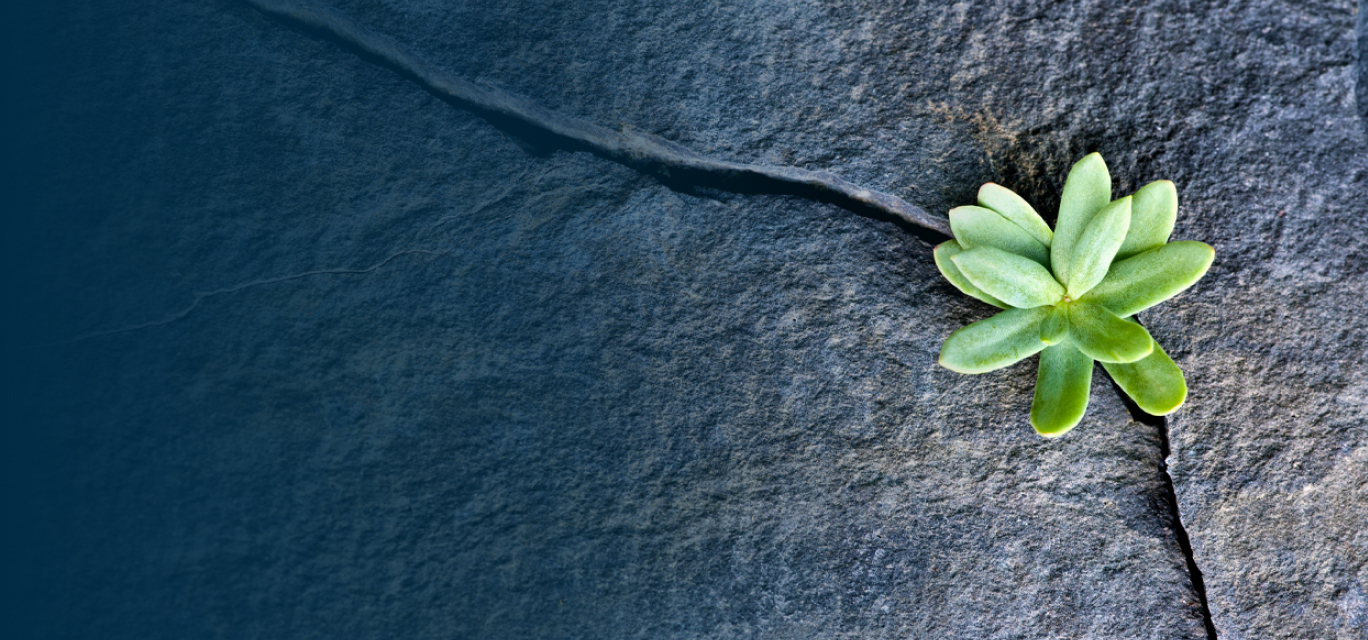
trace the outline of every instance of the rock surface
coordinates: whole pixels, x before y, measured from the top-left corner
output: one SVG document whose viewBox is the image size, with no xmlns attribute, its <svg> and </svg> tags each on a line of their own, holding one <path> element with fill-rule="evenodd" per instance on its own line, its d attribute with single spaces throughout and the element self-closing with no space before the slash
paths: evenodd
<svg viewBox="0 0 1368 640">
<path fill-rule="evenodd" d="M 233 2 L 81 3 L 33 16 L 11 46 L 44 71 L 20 74 L 15 206 L 6 265 L 20 303 L 8 351 L 17 367 L 11 507 L 31 516 L 17 528 L 10 601 L 51 637 L 667 637 L 1206 638 L 1161 468 L 1163 430 L 1131 420 L 1099 368 L 1088 418 L 1063 440 L 1039 440 L 1026 423 L 1034 365 L 968 378 L 937 367 L 934 357 L 948 332 L 991 312 L 938 280 L 927 244 L 894 225 L 795 197 L 679 191 L 586 153 L 534 150 L 349 53 Z M 1354 7 L 1345 2 L 1073 4 L 708 3 L 589 0 L 550 6 L 528 2 L 337 2 L 333 5 L 438 64 L 592 122 L 647 130 L 717 157 L 827 169 L 938 212 L 969 202 L 982 181 L 1000 181 L 1052 212 L 1066 166 L 1087 151 L 1102 151 L 1122 193 L 1162 177 L 1178 183 L 1182 207 L 1175 237 L 1216 245 L 1218 263 L 1197 288 L 1145 315 L 1148 326 L 1190 376 L 1190 404 L 1170 419 L 1174 484 L 1220 638 L 1361 638 L 1368 634 L 1368 415 L 1365 377 L 1368 155 L 1354 100 Z"/>
<path fill-rule="evenodd" d="M 1257 96 L 1215 91 L 1209 98 L 1234 117 L 1216 126 L 1212 138 L 1233 141 L 1199 152 L 1204 179 L 1193 173 L 1178 183 L 1213 183 L 1192 189 L 1184 235 L 1207 238 L 1221 256 L 1206 282 L 1150 322 L 1182 352 L 1194 400 L 1170 422 L 1175 457 L 1171 463 L 1183 513 L 1221 638 L 1368 638 L 1368 339 L 1368 224 L 1364 217 L 1368 183 L 1368 156 L 1363 123 L 1355 117 L 1351 4 L 1290 7 L 1280 15 L 1216 16 L 1213 24 L 1244 22 L 1248 33 L 1269 35 L 1248 39 L 1244 52 L 1206 63 L 1204 72 L 1214 77 L 1263 78 Z"/>
</svg>

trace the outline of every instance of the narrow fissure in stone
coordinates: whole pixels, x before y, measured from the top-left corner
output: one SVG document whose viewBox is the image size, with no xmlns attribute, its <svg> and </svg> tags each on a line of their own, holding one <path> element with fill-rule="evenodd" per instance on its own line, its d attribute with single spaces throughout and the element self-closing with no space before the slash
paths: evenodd
<svg viewBox="0 0 1368 640">
<path fill-rule="evenodd" d="M 618 134 L 530 104 L 522 99 L 487 87 L 477 87 L 455 76 L 442 76 L 435 84 L 427 66 L 389 42 L 360 28 L 349 20 L 329 11 L 272 0 L 245 0 L 263 12 L 319 39 L 331 41 L 372 63 L 390 69 L 430 91 L 443 101 L 478 115 L 508 135 L 526 151 L 539 155 L 554 150 L 585 151 L 629 166 L 656 179 L 673 190 L 706 196 L 721 191 L 742 194 L 791 195 L 829 203 L 863 216 L 893 223 L 932 245 L 950 237 L 947 223 L 900 199 L 854 185 L 828 173 L 711 160 L 653 136 L 637 134 L 630 148 L 619 148 L 614 144 L 599 144 L 599 137 L 615 142 Z M 1108 375 L 1108 379 L 1135 421 L 1158 428 L 1163 449 L 1159 465 L 1163 478 L 1173 528 L 1200 603 L 1208 639 L 1217 639 L 1202 574 L 1195 561 L 1191 541 L 1181 521 L 1175 489 L 1166 464 L 1170 449 L 1166 418 L 1143 412 Z M 1368 59 L 1367 20 L 1364 13 L 1368 0 L 1361 0 L 1357 30 L 1359 110 L 1368 127 Z"/>
<path fill-rule="evenodd" d="M 711 187 L 742 193 L 768 193 L 801 196 L 836 204 L 862 215 L 896 221 L 932 245 L 952 236 L 948 220 L 936 217 L 896 196 L 857 185 L 828 172 L 773 165 L 754 165 L 709 158 L 654 135 L 632 130 L 615 131 L 541 107 L 526 98 L 475 83 L 432 66 L 387 37 L 372 32 L 330 8 L 281 0 L 244 0 L 264 14 L 313 37 L 329 41 L 371 63 L 399 74 L 449 104 L 477 115 L 515 140 L 525 150 L 536 153 L 554 150 L 585 151 L 659 178 L 663 184 L 702 182 Z"/>
<path fill-rule="evenodd" d="M 1150 415 L 1139 407 L 1108 374 L 1108 380 L 1134 420 L 1156 428 L 1161 440 L 1161 455 L 1158 465 L 1164 484 L 1164 498 L 1170 511 L 1171 525 L 1178 543 L 1185 557 L 1188 572 L 1201 606 L 1204 625 L 1209 640 L 1218 640 L 1208 602 L 1203 576 L 1196 562 L 1190 538 L 1182 522 L 1174 485 L 1172 478 L 1168 471 L 1167 463 L 1171 450 L 1166 417 Z"/>
</svg>

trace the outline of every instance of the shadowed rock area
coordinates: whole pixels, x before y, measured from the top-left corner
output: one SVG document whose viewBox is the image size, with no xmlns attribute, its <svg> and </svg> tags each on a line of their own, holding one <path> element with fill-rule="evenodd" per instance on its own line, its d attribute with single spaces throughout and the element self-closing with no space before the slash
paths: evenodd
<svg viewBox="0 0 1368 640">
<path fill-rule="evenodd" d="M 1088 418 L 1064 439 L 1040 440 L 1027 424 L 1035 360 L 983 376 L 958 376 L 934 362 L 947 334 L 992 312 L 939 279 L 926 241 L 891 221 L 800 197 L 726 191 L 644 175 L 589 153 L 544 146 L 449 105 L 387 69 L 236 2 L 103 3 L 84 0 L 32 11 L 14 38 L 13 203 L 5 262 L 16 306 L 5 348 L 15 400 L 6 475 L 14 514 L 6 599 L 23 625 L 46 637 L 785 638 L 1208 638 L 1364 638 L 1368 628 L 1368 426 L 1366 342 L 1368 147 L 1355 98 L 1355 6 L 1340 2 L 957 3 L 406 2 L 328 4 L 435 65 L 591 123 L 652 133 L 718 159 L 825 170 L 940 214 L 995 180 L 1052 213 L 1067 166 L 1090 150 L 1106 156 L 1120 195 L 1158 178 L 1176 182 L 1181 206 L 1175 239 L 1206 240 L 1218 249 L 1213 271 L 1191 291 L 1144 314 L 1147 326 L 1189 375 L 1190 403 L 1168 421 L 1174 487 L 1212 617 L 1205 617 L 1172 516 L 1160 428 L 1133 421 L 1098 367 Z"/>
</svg>

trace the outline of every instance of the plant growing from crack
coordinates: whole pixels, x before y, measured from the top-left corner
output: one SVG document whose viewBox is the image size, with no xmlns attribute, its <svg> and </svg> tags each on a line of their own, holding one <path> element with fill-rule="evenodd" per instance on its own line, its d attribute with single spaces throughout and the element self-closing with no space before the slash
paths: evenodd
<svg viewBox="0 0 1368 640">
<path fill-rule="evenodd" d="M 1041 356 L 1030 419 L 1037 432 L 1046 437 L 1058 437 L 1076 426 L 1084 415 L 1089 399 L 1094 360 L 1100 361 L 1119 387 L 1143 410 L 1157 416 L 1173 412 L 1186 400 L 1187 390 L 1182 371 L 1132 316 L 1185 290 L 1204 275 L 1215 257 L 1212 246 L 1194 241 L 1167 242 L 1176 220 L 1177 194 L 1172 181 L 1155 181 L 1131 195 L 1112 202 L 1110 174 L 1100 154 L 1094 153 L 1077 162 L 1067 174 L 1055 230 L 1018 194 L 990 182 L 978 191 L 978 206 L 957 207 L 948 213 L 954 238 L 935 247 L 934 259 L 944 277 L 964 293 L 1005 311 L 955 331 L 943 344 L 939 364 L 959 373 L 979 374 L 1005 367 L 1040 352 Z"/>
<path fill-rule="evenodd" d="M 343 14 L 307 0 L 245 0 L 266 14 L 322 35 L 381 63 L 448 101 L 525 134 L 531 132 L 564 147 L 584 150 L 654 175 L 704 176 L 746 191 L 814 195 L 849 208 L 869 208 L 935 234 L 956 238 L 934 248 L 935 262 L 947 279 L 962 291 L 1005 311 L 952 333 L 942 349 L 940 364 L 962 373 L 981 373 L 1004 367 L 1037 353 L 1042 353 L 1030 421 L 1041 434 L 1051 437 L 1065 433 L 1080 421 L 1087 407 L 1094 360 L 1101 361 L 1117 384 L 1146 412 L 1161 416 L 1176 410 L 1186 399 L 1186 384 L 1180 370 L 1138 323 L 1127 318 L 1186 289 L 1206 272 L 1215 254 L 1210 246 L 1196 242 L 1166 243 L 1174 225 L 1178 200 L 1172 182 L 1154 182 L 1128 197 L 1111 202 L 1110 176 L 1100 156 L 1094 153 L 1075 164 L 1066 181 L 1056 227 L 1053 231 L 1025 200 L 999 185 L 987 184 L 979 191 L 979 205 L 951 210 L 949 223 L 895 196 L 857 185 L 828 172 L 712 159 L 655 136 L 631 130 L 616 131 L 556 113 L 519 96 L 472 82 L 432 65 L 388 37 L 371 32 Z"/>
</svg>

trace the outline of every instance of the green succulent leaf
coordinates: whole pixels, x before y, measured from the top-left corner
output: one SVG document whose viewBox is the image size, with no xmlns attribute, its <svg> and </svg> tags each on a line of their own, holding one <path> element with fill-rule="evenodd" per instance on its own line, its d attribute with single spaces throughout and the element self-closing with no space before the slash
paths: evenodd
<svg viewBox="0 0 1368 640">
<path fill-rule="evenodd" d="M 1128 196 L 1107 205 L 1097 212 L 1075 244 L 1072 258 L 1069 262 L 1068 295 L 1076 300 L 1101 281 L 1106 275 L 1116 252 L 1125 238 L 1131 222 L 1131 197 Z"/>
<path fill-rule="evenodd" d="M 993 210 L 975 206 L 965 206 L 952 209 L 949 213 L 950 224 L 955 238 L 965 250 L 987 246 L 1030 258 L 1043 265 L 1049 265 L 1049 248 L 1021 228 Z"/>
<path fill-rule="evenodd" d="M 1124 320 L 1101 305 L 1082 302 L 1076 302 L 1068 306 L 1069 324 L 1069 341 L 1085 354 L 1094 359 L 1105 362 L 1133 362 L 1151 354 L 1153 347 L 1153 340 L 1145 329 L 1138 324 Z"/>
<path fill-rule="evenodd" d="M 975 205 L 950 210 L 950 225 L 955 239 L 937 246 L 934 253 L 938 268 L 952 284 L 968 295 L 1005 310 L 954 332 L 943 344 L 939 364 L 959 373 L 978 374 L 1005 367 L 1040 352 L 1038 376 L 1030 415 L 1032 425 L 1042 437 L 1059 437 L 1080 423 L 1089 403 L 1094 361 L 1101 361 L 1115 383 L 1145 411 L 1158 416 L 1176 411 L 1188 397 L 1183 372 L 1132 316 L 1183 291 L 1207 273 L 1215 257 L 1213 248 L 1201 242 L 1167 242 L 1175 227 L 1178 199 L 1173 182 L 1159 180 L 1113 202 L 1109 170 L 1100 155 L 1093 152 L 1073 165 L 1066 180 L 1054 229 L 1021 196 L 995 183 L 982 185 Z"/>
<path fill-rule="evenodd" d="M 1125 317 L 1135 314 L 1176 295 L 1192 285 L 1206 273 L 1214 258 L 1214 249 L 1205 243 L 1190 241 L 1174 242 L 1113 264 L 1106 277 L 1079 300 L 1106 307 L 1118 316 Z"/>
<path fill-rule="evenodd" d="M 993 183 L 985 183 L 978 192 L 978 202 L 980 206 L 993 210 L 1021 228 L 1048 248 L 1052 244 L 1053 233 L 1049 226 L 1033 207 L 1017 194 L 1009 189 Z"/>
<path fill-rule="evenodd" d="M 1039 339 L 1039 325 L 1050 312 L 1049 306 L 1030 309 L 1009 309 L 989 318 L 973 323 L 952 333 L 943 345 L 939 359 L 941 365 L 953 371 L 968 374 L 979 374 L 1008 366 L 1038 352 L 1046 346 Z"/>
<path fill-rule="evenodd" d="M 1051 247 L 1051 267 L 1059 281 L 1068 283 L 1070 264 L 1075 244 L 1094 215 L 1111 201 L 1111 179 L 1104 161 L 1098 153 L 1092 153 L 1075 163 L 1066 179 Z"/>
<path fill-rule="evenodd" d="M 1171 181 L 1161 180 L 1149 184 L 1139 190 L 1132 196 L 1131 221 L 1125 240 L 1116 254 L 1115 259 L 1122 260 L 1146 251 L 1163 246 L 1168 240 L 1175 225 L 1178 204 L 1176 188 Z"/>
<path fill-rule="evenodd" d="M 1040 435 L 1051 438 L 1061 436 L 1079 423 L 1086 411 L 1090 396 L 1093 360 L 1067 342 L 1047 347 L 1041 354 L 1034 397 L 1030 414 L 1031 423 Z"/>
<path fill-rule="evenodd" d="M 1068 324 L 1067 305 L 1060 305 L 1054 306 L 1051 315 L 1042 322 L 1040 340 L 1047 345 L 1054 345 L 1065 340 L 1068 335 Z"/>
<path fill-rule="evenodd" d="M 1013 307 L 1020 308 L 1033 308 L 1054 304 L 1064 296 L 1064 288 L 1054 279 L 1046 268 L 1033 260 L 992 247 L 983 246 L 958 253 L 950 259 L 969 281 L 983 291 Z"/>
<path fill-rule="evenodd" d="M 951 259 L 964 250 L 956 240 L 950 240 L 936 246 L 933 251 L 934 260 L 942 275 L 953 285 L 965 294 L 989 304 L 1004 309 L 1008 308 L 1007 304 L 981 290 L 965 277 Z"/>
<path fill-rule="evenodd" d="M 1102 363 L 1116 384 L 1143 410 L 1152 415 L 1166 415 L 1178 409 L 1186 399 L 1187 388 L 1182 371 L 1164 351 L 1156 341 L 1149 356 L 1132 363 Z"/>
</svg>

